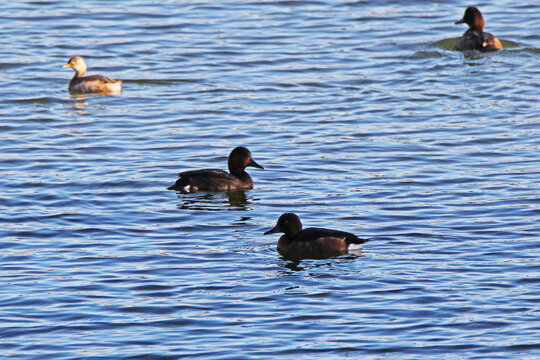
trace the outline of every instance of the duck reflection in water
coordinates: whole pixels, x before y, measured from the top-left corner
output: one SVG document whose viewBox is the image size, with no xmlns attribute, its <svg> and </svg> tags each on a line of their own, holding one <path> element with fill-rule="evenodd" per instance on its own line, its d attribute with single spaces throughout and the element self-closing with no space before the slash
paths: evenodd
<svg viewBox="0 0 540 360">
<path fill-rule="evenodd" d="M 297 272 L 305 272 L 309 275 L 316 275 L 319 271 L 326 272 L 328 268 L 345 269 L 349 269 L 349 264 L 352 264 L 359 257 L 363 256 L 361 249 L 351 249 L 348 254 L 344 254 L 337 257 L 294 257 L 282 256 L 285 261 L 282 263 L 278 264 L 282 269 L 279 273 L 283 276 L 291 275 Z"/>
<path fill-rule="evenodd" d="M 179 209 L 187 210 L 206 211 L 220 211 L 224 210 L 235 211 L 244 211 L 249 210 L 249 206 L 253 199 L 248 197 L 244 191 L 240 190 L 232 190 L 234 191 L 212 192 L 202 192 L 183 194 L 181 198 L 182 203 L 178 205 Z"/>
</svg>

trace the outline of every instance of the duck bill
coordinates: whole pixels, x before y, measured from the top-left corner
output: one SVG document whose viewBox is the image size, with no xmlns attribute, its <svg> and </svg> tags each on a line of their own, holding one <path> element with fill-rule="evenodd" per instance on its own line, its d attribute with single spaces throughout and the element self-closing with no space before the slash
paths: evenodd
<svg viewBox="0 0 540 360">
<path fill-rule="evenodd" d="M 248 166 L 255 167 L 260 169 L 264 169 L 264 167 L 255 162 L 253 159 L 250 159 L 250 161 L 248 165 Z"/>
<path fill-rule="evenodd" d="M 66 64 L 62 66 L 64 68 L 68 68 L 72 66 L 68 63 L 69 64 Z"/>
<path fill-rule="evenodd" d="M 464 19 L 463 18 L 455 22 L 455 24 L 461 24 L 465 23 Z"/>
<path fill-rule="evenodd" d="M 265 232 L 264 235 L 274 234 L 275 233 L 279 232 L 279 229 L 278 231 L 277 226 L 273 228 L 272 229 Z"/>
</svg>

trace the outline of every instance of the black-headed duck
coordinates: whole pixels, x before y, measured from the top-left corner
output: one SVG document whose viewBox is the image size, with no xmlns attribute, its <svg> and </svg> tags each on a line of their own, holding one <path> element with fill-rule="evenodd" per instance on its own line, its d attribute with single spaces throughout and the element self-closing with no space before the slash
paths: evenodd
<svg viewBox="0 0 540 360">
<path fill-rule="evenodd" d="M 277 248 L 280 254 L 289 257 L 319 257 L 340 255 L 348 252 L 349 244 L 362 244 L 368 241 L 367 239 L 362 239 L 350 233 L 341 231 L 322 228 L 310 228 L 302 229 L 302 224 L 298 216 L 293 213 L 284 213 L 279 218 L 275 227 L 263 234 L 266 235 L 276 233 L 284 233 L 278 241 Z"/>
<path fill-rule="evenodd" d="M 68 88 L 70 92 L 79 93 L 93 93 L 112 94 L 117 95 L 121 93 L 122 89 L 122 81 L 118 80 L 114 80 L 101 75 L 97 75 L 83 76 L 86 72 L 87 68 L 86 64 L 83 58 L 79 56 L 76 56 L 69 59 L 68 63 L 63 66 L 64 68 L 70 67 L 75 70 L 75 74 L 69 83 Z"/>
<path fill-rule="evenodd" d="M 190 192 L 199 190 L 206 191 L 244 190 L 253 189 L 253 182 L 250 176 L 244 169 L 249 166 L 264 169 L 261 165 L 257 164 L 252 158 L 251 153 L 246 147 L 237 147 L 231 151 L 228 160 L 228 165 L 229 173 L 222 170 L 214 169 L 207 169 L 188 171 L 179 173 L 179 178 L 174 185 L 167 188 L 169 190 L 181 190 Z"/>
<path fill-rule="evenodd" d="M 503 48 L 501 41 L 491 34 L 483 31 L 484 27 L 484 20 L 480 11 L 475 7 L 471 6 L 466 9 L 463 18 L 454 24 L 461 24 L 466 23 L 470 28 L 464 33 L 462 37 L 457 40 L 454 48 L 459 51 L 475 50 L 484 51 L 494 51 Z"/>
</svg>

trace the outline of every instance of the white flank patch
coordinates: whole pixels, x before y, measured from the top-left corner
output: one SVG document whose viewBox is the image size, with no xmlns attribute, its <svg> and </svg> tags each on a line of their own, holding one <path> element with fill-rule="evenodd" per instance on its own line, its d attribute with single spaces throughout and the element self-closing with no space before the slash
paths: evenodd
<svg viewBox="0 0 540 360">
<path fill-rule="evenodd" d="M 350 244 L 348 248 L 350 250 L 361 250 L 363 244 Z"/>
</svg>

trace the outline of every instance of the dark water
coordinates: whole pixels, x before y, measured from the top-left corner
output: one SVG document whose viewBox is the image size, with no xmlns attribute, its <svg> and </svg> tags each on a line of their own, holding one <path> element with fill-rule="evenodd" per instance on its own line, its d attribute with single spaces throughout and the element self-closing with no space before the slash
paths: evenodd
<svg viewBox="0 0 540 360">
<path fill-rule="evenodd" d="M 338 358 L 391 359 L 540 359 L 540 98 L 540 4 L 507 2 L 478 4 L 486 20 L 486 29 L 502 39 L 508 48 L 493 54 L 451 52 L 451 44 L 466 28 L 454 25 L 470 2 L 326 1 L 209 2 L 93 1 L 50 1 L 4 2 L 1 7 L 0 157 L 1 221 L 0 349 L 5 359 L 321 359 Z M 361 251 L 335 258 L 293 262 L 280 256 L 275 249 L 278 235 L 262 236 L 283 212 L 297 212 L 306 226 L 327 226 L 371 238 Z M 265 170 L 250 169 L 256 188 L 247 192 L 182 194 L 164 190 L 176 180 L 177 171 L 208 167 L 225 169 L 228 152 L 237 145 L 247 146 Z M 71 97 L 66 90 L 72 71 L 60 67 L 74 54 L 86 57 L 90 74 L 101 73 L 125 81 L 122 96 Z"/>
</svg>

